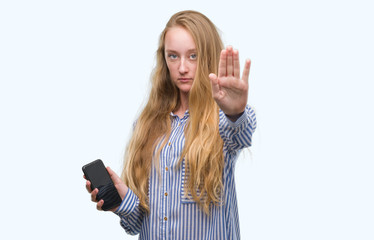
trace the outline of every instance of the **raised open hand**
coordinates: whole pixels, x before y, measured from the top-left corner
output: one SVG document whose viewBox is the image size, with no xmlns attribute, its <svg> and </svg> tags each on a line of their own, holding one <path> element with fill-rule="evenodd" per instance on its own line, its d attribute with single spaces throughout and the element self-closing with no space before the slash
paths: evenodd
<svg viewBox="0 0 374 240">
<path fill-rule="evenodd" d="M 249 59 L 246 60 L 242 76 L 240 79 L 240 73 L 239 54 L 238 50 L 233 50 L 232 46 L 228 46 L 227 48 L 221 51 L 218 73 L 218 77 L 215 73 L 208 74 L 211 81 L 213 97 L 219 106 L 222 111 L 227 115 L 232 116 L 238 115 L 244 111 L 247 103 L 248 93 L 248 83 L 249 73 L 251 62 Z"/>
</svg>

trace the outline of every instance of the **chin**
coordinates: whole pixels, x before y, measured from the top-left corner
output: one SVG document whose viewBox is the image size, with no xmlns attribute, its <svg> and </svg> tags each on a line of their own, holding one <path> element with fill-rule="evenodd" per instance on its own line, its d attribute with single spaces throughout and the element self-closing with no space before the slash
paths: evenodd
<svg viewBox="0 0 374 240">
<path fill-rule="evenodd" d="M 186 94 L 188 94 L 191 88 L 181 88 L 179 89 L 181 93 Z"/>
<path fill-rule="evenodd" d="M 189 84 L 188 86 L 184 85 L 185 86 L 178 86 L 179 89 L 181 93 L 188 94 L 191 88 L 191 87 Z"/>
</svg>

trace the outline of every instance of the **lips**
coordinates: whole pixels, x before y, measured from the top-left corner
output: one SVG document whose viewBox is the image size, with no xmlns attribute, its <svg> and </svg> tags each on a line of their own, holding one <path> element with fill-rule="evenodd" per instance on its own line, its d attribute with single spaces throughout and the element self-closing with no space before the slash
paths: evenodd
<svg viewBox="0 0 374 240">
<path fill-rule="evenodd" d="M 191 81 L 194 79 L 190 78 L 178 78 L 178 81 L 185 82 Z"/>
</svg>

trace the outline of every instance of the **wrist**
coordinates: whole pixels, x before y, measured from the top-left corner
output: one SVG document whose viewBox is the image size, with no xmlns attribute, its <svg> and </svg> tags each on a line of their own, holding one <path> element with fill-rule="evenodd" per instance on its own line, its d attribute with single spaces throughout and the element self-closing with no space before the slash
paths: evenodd
<svg viewBox="0 0 374 240">
<path fill-rule="evenodd" d="M 236 122 L 237 118 L 238 119 L 243 115 L 244 111 L 241 112 L 237 114 L 232 114 L 228 115 L 230 114 L 225 114 L 228 119 L 233 122 Z"/>
</svg>

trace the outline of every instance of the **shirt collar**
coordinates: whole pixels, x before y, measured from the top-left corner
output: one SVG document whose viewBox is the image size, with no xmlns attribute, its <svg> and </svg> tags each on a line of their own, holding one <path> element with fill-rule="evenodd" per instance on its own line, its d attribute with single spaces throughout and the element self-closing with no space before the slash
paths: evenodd
<svg viewBox="0 0 374 240">
<path fill-rule="evenodd" d="M 188 118 L 189 116 L 189 110 L 187 109 L 184 114 L 184 115 L 182 119 Z M 172 112 L 171 111 L 170 116 L 174 118 L 177 117 L 179 118 L 178 115 L 177 115 Z"/>
</svg>

